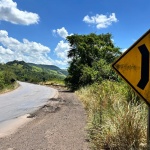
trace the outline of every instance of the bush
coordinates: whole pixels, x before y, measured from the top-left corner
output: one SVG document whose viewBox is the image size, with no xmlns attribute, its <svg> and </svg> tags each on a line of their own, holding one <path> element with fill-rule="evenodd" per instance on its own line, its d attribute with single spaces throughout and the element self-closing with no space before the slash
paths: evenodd
<svg viewBox="0 0 150 150">
<path fill-rule="evenodd" d="M 87 111 L 88 117 L 88 123 L 87 128 L 91 145 L 94 150 L 104 149 L 127 150 L 138 150 L 145 148 L 141 146 L 146 144 L 146 137 L 147 115 L 147 108 L 145 103 L 143 102 L 136 101 L 137 97 L 133 91 L 128 92 L 129 88 L 125 84 L 121 83 L 111 82 L 106 80 L 100 84 L 95 84 L 91 86 L 85 88 L 81 88 L 77 93 L 84 104 Z M 126 99 L 130 97 L 131 99 Z"/>
<path fill-rule="evenodd" d="M 5 84 L 4 80 L 4 76 L 3 72 L 0 72 L 0 90 L 2 90 L 4 88 Z"/>
</svg>

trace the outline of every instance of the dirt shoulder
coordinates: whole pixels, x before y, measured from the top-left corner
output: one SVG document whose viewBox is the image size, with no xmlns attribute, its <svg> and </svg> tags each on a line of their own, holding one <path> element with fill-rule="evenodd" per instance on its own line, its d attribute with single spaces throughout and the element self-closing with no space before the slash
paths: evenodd
<svg viewBox="0 0 150 150">
<path fill-rule="evenodd" d="M 86 122 L 86 113 L 82 105 L 74 93 L 67 91 L 63 89 L 59 88 L 59 90 L 58 88 L 59 94 L 58 98 L 50 99 L 47 105 L 46 105 L 42 107 L 37 111 L 30 115 L 30 117 L 34 118 L 33 121 L 29 122 L 29 123 L 22 127 L 15 133 L 9 136 L 4 138 L 0 138 L 0 150 L 88 150 L 88 142 L 86 142 L 86 138 L 87 134 L 85 130 Z"/>
</svg>

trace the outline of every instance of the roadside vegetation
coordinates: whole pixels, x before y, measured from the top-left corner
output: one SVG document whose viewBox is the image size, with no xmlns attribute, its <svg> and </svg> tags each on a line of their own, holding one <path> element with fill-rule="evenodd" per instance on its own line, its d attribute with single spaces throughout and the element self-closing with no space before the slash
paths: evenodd
<svg viewBox="0 0 150 150">
<path fill-rule="evenodd" d="M 4 93 L 8 91 L 12 90 L 18 87 L 18 86 L 16 82 L 16 78 L 15 74 L 6 69 L 2 71 L 0 71 L 0 93 Z"/>
<path fill-rule="evenodd" d="M 114 60 L 119 57 L 121 53 L 119 48 L 113 44 L 111 34 L 102 34 L 98 35 L 94 34 L 88 35 L 72 35 L 67 37 L 67 39 L 70 44 L 71 48 L 68 54 L 68 58 L 70 58 L 70 65 L 68 71 L 68 75 L 65 81 L 66 84 L 71 90 L 76 92 L 80 99 L 82 101 L 87 112 L 87 116 L 88 118 L 87 123 L 88 139 L 93 150 L 138 150 L 147 149 L 146 146 L 147 107 L 145 103 L 139 98 L 127 84 L 118 77 L 116 73 L 111 69 L 111 65 Z"/>
<path fill-rule="evenodd" d="M 87 112 L 88 120 L 87 128 L 89 139 L 92 149 L 97 150 L 104 149 L 127 150 L 137 150 L 146 149 L 147 119 L 147 108 L 145 103 L 140 101 L 138 97 L 132 92 L 130 88 L 126 86 L 123 82 L 119 83 L 112 81 L 105 80 L 100 84 L 94 84 L 90 86 L 84 87 L 76 92 L 80 99 L 83 103 Z"/>
</svg>

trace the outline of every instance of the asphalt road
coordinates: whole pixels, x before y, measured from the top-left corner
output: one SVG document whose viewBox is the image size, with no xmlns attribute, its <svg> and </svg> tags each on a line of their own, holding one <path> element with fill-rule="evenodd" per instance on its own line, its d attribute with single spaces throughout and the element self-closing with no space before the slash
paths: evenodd
<svg viewBox="0 0 150 150">
<path fill-rule="evenodd" d="M 28 83 L 20 82 L 19 81 L 20 87 L 13 91 L 3 94 L 0 95 L 0 123 L 5 121 L 19 117 L 28 113 L 30 113 L 46 103 L 49 99 L 55 96 L 57 91 L 56 90 L 49 87 L 38 85 Z"/>
<path fill-rule="evenodd" d="M 0 150 L 89 150 L 89 142 L 87 142 L 88 138 L 87 137 L 87 133 L 85 129 L 87 116 L 82 104 L 78 99 L 78 98 L 74 93 L 67 91 L 64 89 L 59 88 L 58 91 L 58 97 L 54 99 L 53 99 L 48 103 L 46 107 L 41 108 L 34 112 L 35 116 L 31 122 L 30 120 L 27 124 L 23 124 L 22 127 L 15 131 L 14 134 L 10 134 L 7 136 L 0 138 Z M 52 106 L 56 108 L 53 112 L 51 110 Z"/>
</svg>

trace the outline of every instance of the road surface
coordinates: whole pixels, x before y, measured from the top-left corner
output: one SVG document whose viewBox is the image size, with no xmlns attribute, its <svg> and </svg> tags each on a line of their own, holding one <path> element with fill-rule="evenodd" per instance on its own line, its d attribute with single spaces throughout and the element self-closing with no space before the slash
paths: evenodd
<svg viewBox="0 0 150 150">
<path fill-rule="evenodd" d="M 58 97 L 54 99 L 51 99 L 47 105 L 46 110 L 45 107 L 34 112 L 35 116 L 32 121 L 24 125 L 20 128 L 13 134 L 0 138 L 0 150 L 89 150 L 89 145 L 85 128 L 86 124 L 86 113 L 81 102 L 80 102 L 75 94 L 71 92 L 67 91 L 63 89 L 58 89 Z M 55 103 L 58 108 L 53 112 L 49 111 L 50 106 L 54 106 Z"/>
<path fill-rule="evenodd" d="M 4 122 L 5 121 L 19 117 L 28 113 L 30 113 L 46 103 L 49 99 L 55 96 L 57 92 L 56 90 L 49 87 L 38 85 L 28 83 L 20 82 L 19 81 L 20 86 L 16 90 L 3 94 L 0 95 L 0 123 Z"/>
</svg>

